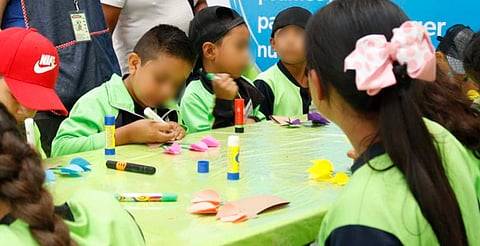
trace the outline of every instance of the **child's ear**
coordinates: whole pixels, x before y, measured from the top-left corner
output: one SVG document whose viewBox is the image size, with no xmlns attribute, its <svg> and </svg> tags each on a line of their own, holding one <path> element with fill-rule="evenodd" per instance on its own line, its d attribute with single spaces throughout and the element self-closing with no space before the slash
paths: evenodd
<svg viewBox="0 0 480 246">
<path fill-rule="evenodd" d="M 214 43 L 210 42 L 205 42 L 202 46 L 203 57 L 206 59 L 211 60 L 215 60 L 215 59 L 217 52 L 216 46 Z"/>
<path fill-rule="evenodd" d="M 313 69 L 310 69 L 308 76 L 310 92 L 312 97 L 312 99 L 323 100 L 325 99 L 326 95 L 326 94 L 323 87 L 322 89 L 321 82 L 320 77 L 319 77 L 317 72 Z"/>
<path fill-rule="evenodd" d="M 141 60 L 137 53 L 132 53 L 128 55 L 128 62 L 129 74 L 131 75 L 135 75 L 136 72 L 141 64 Z"/>
<path fill-rule="evenodd" d="M 273 50 L 276 52 L 275 44 L 276 44 L 274 37 L 271 37 L 270 39 L 270 43 Z"/>
</svg>

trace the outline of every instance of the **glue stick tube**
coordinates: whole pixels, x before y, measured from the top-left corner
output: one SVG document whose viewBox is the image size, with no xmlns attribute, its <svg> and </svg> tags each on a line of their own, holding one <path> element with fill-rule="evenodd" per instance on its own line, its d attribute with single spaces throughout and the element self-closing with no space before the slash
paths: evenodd
<svg viewBox="0 0 480 246">
<path fill-rule="evenodd" d="M 105 116 L 105 155 L 115 155 L 115 116 Z"/>
<path fill-rule="evenodd" d="M 228 139 L 227 158 L 228 166 L 227 179 L 230 180 L 239 180 L 240 176 L 239 171 L 240 160 L 239 162 L 240 150 L 240 140 L 239 136 L 229 136 Z"/>
<path fill-rule="evenodd" d="M 244 99 L 240 98 L 236 98 L 234 102 L 234 108 L 235 114 L 234 113 L 235 120 L 234 118 L 235 128 L 235 133 L 244 133 Z"/>
</svg>

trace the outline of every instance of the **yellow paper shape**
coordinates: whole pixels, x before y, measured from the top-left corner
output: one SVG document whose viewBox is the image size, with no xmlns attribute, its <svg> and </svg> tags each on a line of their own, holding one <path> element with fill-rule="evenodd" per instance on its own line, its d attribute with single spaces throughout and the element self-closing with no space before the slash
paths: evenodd
<svg viewBox="0 0 480 246">
<path fill-rule="evenodd" d="M 348 175 L 343 172 L 337 172 L 335 176 L 331 181 L 333 184 L 344 185 L 348 182 L 349 178 Z"/>
<path fill-rule="evenodd" d="M 321 160 L 313 160 L 311 161 L 314 165 L 306 170 L 309 174 L 309 179 L 311 179 L 319 181 L 327 181 L 331 179 L 332 177 L 333 169 L 333 165 L 330 161 L 323 159 L 319 159 Z"/>
</svg>

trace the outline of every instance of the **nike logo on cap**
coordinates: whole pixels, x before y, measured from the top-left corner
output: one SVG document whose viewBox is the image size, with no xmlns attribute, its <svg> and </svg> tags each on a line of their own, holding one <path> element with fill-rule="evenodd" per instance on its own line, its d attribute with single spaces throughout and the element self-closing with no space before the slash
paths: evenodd
<svg viewBox="0 0 480 246">
<path fill-rule="evenodd" d="M 38 74 L 41 74 L 52 70 L 56 68 L 57 64 L 55 62 L 56 59 L 55 56 L 47 55 L 43 54 L 40 59 L 41 60 L 37 61 L 34 67 L 34 72 Z"/>
</svg>

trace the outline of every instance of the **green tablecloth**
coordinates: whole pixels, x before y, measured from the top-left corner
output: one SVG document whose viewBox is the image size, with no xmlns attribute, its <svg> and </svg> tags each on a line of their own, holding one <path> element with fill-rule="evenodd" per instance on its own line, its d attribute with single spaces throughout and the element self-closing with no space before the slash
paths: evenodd
<svg viewBox="0 0 480 246">
<path fill-rule="evenodd" d="M 212 135 L 221 142 L 221 147 L 205 153 L 193 152 L 184 149 L 179 156 L 164 155 L 161 148 L 155 149 L 140 145 L 134 145 L 118 147 L 116 156 L 107 158 L 154 166 L 158 169 L 155 175 L 145 175 L 107 169 L 104 163 L 106 159 L 101 150 L 46 160 L 46 164 L 66 164 L 72 157 L 83 157 L 92 163 L 92 171 L 81 178 L 62 178 L 57 176 L 57 182 L 48 186 L 58 204 L 68 199 L 69 195 L 83 188 L 89 188 L 101 190 L 114 194 L 124 192 L 161 192 L 178 194 L 178 201 L 169 203 L 123 203 L 124 207 L 133 214 L 144 233 L 148 245 L 302 245 L 315 240 L 321 222 L 328 207 L 336 197 L 342 187 L 308 180 L 305 170 L 312 165 L 309 160 L 326 158 L 334 163 L 336 171 L 346 171 L 352 162 L 345 156 L 351 146 L 336 125 L 314 128 L 285 128 L 270 122 L 263 122 L 247 126 L 245 134 L 241 134 L 241 179 L 237 181 L 227 181 L 226 176 L 226 141 L 228 136 L 233 134 L 233 127 L 189 135 L 182 141 L 193 143 L 208 135 Z M 254 195 L 265 194 L 278 196 L 292 202 L 287 207 L 263 213 L 257 218 L 237 224 L 219 222 L 214 216 L 202 216 L 189 214 L 185 211 L 196 192 L 206 188 L 217 190 L 223 201 L 229 201 Z M 197 174 L 197 160 L 210 160 L 210 174 Z"/>
</svg>

